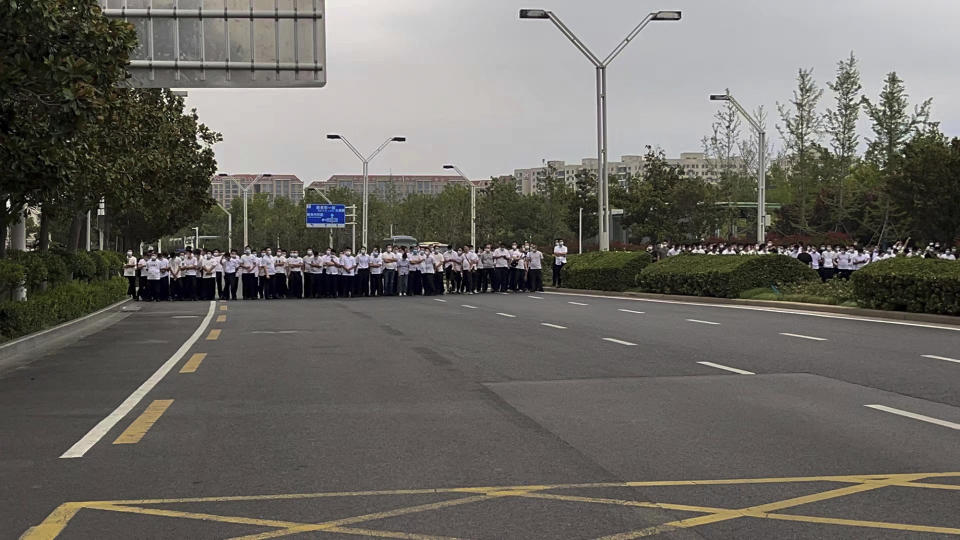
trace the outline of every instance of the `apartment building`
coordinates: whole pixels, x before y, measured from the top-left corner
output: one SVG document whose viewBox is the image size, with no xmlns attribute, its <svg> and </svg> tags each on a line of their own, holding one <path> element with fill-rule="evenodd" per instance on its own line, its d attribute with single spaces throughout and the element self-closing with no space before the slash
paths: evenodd
<svg viewBox="0 0 960 540">
<path fill-rule="evenodd" d="M 272 199 L 278 196 L 286 198 L 296 203 L 303 201 L 304 183 L 295 175 L 277 174 L 242 174 L 228 175 L 222 174 L 212 177 L 211 182 L 211 197 L 224 207 L 228 207 L 235 198 L 242 197 L 243 193 L 240 186 L 247 188 L 253 184 L 249 192 L 250 197 L 257 194 L 267 194 Z"/>
</svg>

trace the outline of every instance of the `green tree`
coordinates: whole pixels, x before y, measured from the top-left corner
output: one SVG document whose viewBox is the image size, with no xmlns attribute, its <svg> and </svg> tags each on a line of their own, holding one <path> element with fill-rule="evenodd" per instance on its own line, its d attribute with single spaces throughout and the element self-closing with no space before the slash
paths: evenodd
<svg viewBox="0 0 960 540">
<path fill-rule="evenodd" d="M 867 140 L 868 144 L 866 157 L 882 170 L 895 167 L 897 158 L 909 138 L 921 131 L 930 123 L 929 117 L 932 98 L 929 98 L 909 112 L 908 94 L 902 81 L 895 72 L 890 72 L 886 77 L 878 101 L 875 105 L 869 98 L 863 96 L 863 105 L 872 123 L 873 138 Z"/>
<path fill-rule="evenodd" d="M 835 185 L 830 187 L 836 191 L 836 204 L 834 221 L 838 227 L 846 229 L 846 222 L 844 194 L 844 180 L 850 171 L 857 157 L 856 153 L 859 142 L 857 127 L 862 101 L 860 75 L 858 63 L 852 51 L 848 58 L 838 62 L 835 80 L 827 85 L 835 95 L 835 108 L 827 109 L 825 116 L 825 130 L 830 138 L 834 171 L 831 177 Z"/>
<path fill-rule="evenodd" d="M 823 130 L 823 118 L 816 109 L 824 91 L 818 87 L 813 77 L 813 70 L 800 68 L 798 72 L 796 88 L 788 105 L 777 103 L 783 125 L 776 126 L 780 132 L 787 150 L 790 167 L 789 181 L 795 193 L 796 215 L 789 225 L 801 233 L 809 232 L 808 214 L 812 205 L 811 194 L 817 192 L 816 185 L 818 178 L 815 171 L 816 163 L 821 148 L 819 143 Z"/>
<path fill-rule="evenodd" d="M 948 140 L 938 129 L 929 129 L 916 135 L 905 144 L 900 169 L 888 178 L 886 188 L 897 212 L 901 235 L 907 235 L 922 242 L 946 241 L 951 243 L 960 237 L 960 139 Z"/>
</svg>

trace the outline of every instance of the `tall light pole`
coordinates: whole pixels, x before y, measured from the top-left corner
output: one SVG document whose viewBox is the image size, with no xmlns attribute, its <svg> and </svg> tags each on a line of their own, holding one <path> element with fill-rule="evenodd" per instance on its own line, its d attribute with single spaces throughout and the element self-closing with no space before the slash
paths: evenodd
<svg viewBox="0 0 960 540">
<path fill-rule="evenodd" d="M 220 174 L 219 176 L 228 178 L 236 184 L 243 194 L 243 209 L 244 231 L 244 247 L 249 246 L 248 239 L 248 193 L 260 180 L 266 177 L 272 177 L 272 174 L 268 173 L 258 175 L 248 186 L 243 186 L 235 177 L 225 174 Z"/>
<path fill-rule="evenodd" d="M 217 202 L 217 206 L 227 214 L 228 220 L 228 241 L 227 252 L 232 251 L 232 215 L 224 206 Z"/>
<path fill-rule="evenodd" d="M 765 196 L 766 188 L 765 184 L 766 166 L 766 137 L 765 130 L 760 122 L 759 118 L 755 118 L 748 113 L 733 96 L 728 89 L 725 94 L 710 94 L 710 100 L 715 101 L 725 101 L 731 103 L 738 111 L 751 125 L 758 135 L 758 198 L 757 243 L 765 243 L 766 214 L 765 205 Z"/>
<path fill-rule="evenodd" d="M 328 134 L 326 139 L 343 141 L 363 163 L 363 197 L 362 206 L 363 210 L 362 227 L 362 241 L 361 246 L 365 248 L 368 244 L 368 224 L 369 210 L 368 206 L 369 190 L 368 186 L 369 178 L 369 163 L 388 145 L 392 142 L 405 142 L 407 137 L 393 137 L 389 138 L 377 149 L 368 157 L 365 158 L 346 138 L 338 134 Z"/>
<path fill-rule="evenodd" d="M 471 246 L 476 247 L 476 192 L 477 188 L 475 183 L 468 178 L 456 165 L 448 165 L 443 166 L 444 169 L 454 169 L 462 179 L 470 185 L 471 207 Z"/>
<path fill-rule="evenodd" d="M 571 31 L 552 11 L 539 9 L 521 9 L 520 19 L 549 19 L 594 65 L 596 69 L 598 145 L 598 177 L 599 243 L 601 251 L 609 251 L 610 229 L 610 214 L 607 163 L 607 115 L 606 92 L 606 68 L 646 26 L 651 21 L 680 21 L 682 11 L 659 11 L 649 13 L 607 57 L 602 61 L 578 38 Z"/>
</svg>

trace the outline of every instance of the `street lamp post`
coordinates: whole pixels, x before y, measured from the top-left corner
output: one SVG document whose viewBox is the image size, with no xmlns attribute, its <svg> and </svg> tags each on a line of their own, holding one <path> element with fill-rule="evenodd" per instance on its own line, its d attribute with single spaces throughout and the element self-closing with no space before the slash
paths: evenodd
<svg viewBox="0 0 960 540">
<path fill-rule="evenodd" d="M 728 90 L 725 94 L 714 94 L 710 95 L 710 100 L 715 101 L 725 101 L 731 103 L 738 111 L 751 125 L 758 135 L 758 201 L 757 242 L 761 243 L 765 242 L 766 214 L 765 204 L 766 190 L 765 180 L 766 170 L 766 137 L 765 130 L 759 119 L 752 116 L 744 109 Z"/>
<path fill-rule="evenodd" d="M 219 175 L 219 176 L 228 178 L 236 184 L 243 194 L 243 209 L 244 231 L 244 247 L 249 246 L 248 239 L 248 193 L 260 180 L 266 177 L 272 177 L 272 174 L 268 173 L 264 173 L 257 176 L 249 185 L 245 187 L 232 176 L 224 174 Z"/>
<path fill-rule="evenodd" d="M 361 161 L 363 165 L 363 196 L 362 205 L 363 209 L 362 232 L 362 247 L 367 247 L 368 243 L 368 222 L 369 212 L 368 206 L 369 190 L 368 186 L 369 178 L 369 163 L 388 145 L 392 142 L 405 142 L 407 137 L 393 137 L 389 138 L 377 149 L 368 157 L 365 158 L 346 138 L 338 134 L 328 134 L 326 139 L 343 141 L 350 149 Z"/>
<path fill-rule="evenodd" d="M 334 204 L 319 187 L 311 185 L 305 189 L 312 190 L 320 196 L 328 204 L 332 205 Z M 329 246 L 332 250 L 333 246 L 333 229 L 329 229 Z"/>
<path fill-rule="evenodd" d="M 476 192 L 477 188 L 475 183 L 468 178 L 457 166 L 448 164 L 443 166 L 444 169 L 454 169 L 462 179 L 470 185 L 471 209 L 471 246 L 476 249 Z"/>
<path fill-rule="evenodd" d="M 521 9 L 520 19 L 549 19 L 593 64 L 596 69 L 598 145 L 598 177 L 599 243 L 601 251 L 609 251 L 610 229 L 610 216 L 607 161 L 607 134 L 606 69 L 610 64 L 623 50 L 646 26 L 651 21 L 680 21 L 681 11 L 659 11 L 649 13 L 602 62 L 552 11 L 539 9 Z"/>
<path fill-rule="evenodd" d="M 217 206 L 225 212 L 228 218 L 228 241 L 227 252 L 232 251 L 232 214 L 222 205 L 218 201 Z"/>
</svg>

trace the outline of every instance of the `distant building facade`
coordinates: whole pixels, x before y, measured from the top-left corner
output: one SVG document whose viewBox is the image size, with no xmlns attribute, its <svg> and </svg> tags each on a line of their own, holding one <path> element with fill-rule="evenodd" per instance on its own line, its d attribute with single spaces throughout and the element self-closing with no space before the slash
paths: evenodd
<svg viewBox="0 0 960 540">
<path fill-rule="evenodd" d="M 465 185 L 463 179 L 456 175 L 368 175 L 368 187 L 370 195 L 385 201 L 393 196 L 400 200 L 411 194 L 437 195 L 451 185 Z M 310 184 L 311 189 L 316 188 L 325 193 L 335 188 L 345 188 L 361 194 L 363 190 L 363 175 L 334 175 L 324 181 L 316 181 Z M 479 189 L 485 189 L 489 184 L 490 180 L 478 180 L 474 181 Z"/>
<path fill-rule="evenodd" d="M 249 195 L 264 194 L 269 195 L 271 200 L 278 196 L 286 198 L 297 204 L 304 199 L 304 184 L 297 176 L 281 174 L 273 175 L 237 174 L 235 175 L 218 175 L 213 177 L 211 181 L 211 195 L 218 203 L 227 208 L 235 198 L 242 197 L 243 193 L 237 183 L 246 188 L 259 178 L 249 191 Z"/>
<path fill-rule="evenodd" d="M 529 195 L 536 191 L 538 181 L 546 177 L 552 169 L 556 178 L 563 179 L 570 185 L 574 184 L 577 173 L 583 170 L 594 173 L 598 167 L 598 158 L 583 158 L 580 164 L 568 164 L 563 161 L 546 161 L 544 165 L 540 167 L 521 169 L 515 169 L 514 174 L 522 194 Z M 685 176 L 703 178 L 712 182 L 718 180 L 719 175 L 714 172 L 715 168 L 705 154 L 701 152 L 686 152 L 680 154 L 680 158 L 666 158 L 669 164 L 679 166 L 684 172 Z M 620 161 L 607 161 L 607 173 L 611 178 L 632 176 L 642 173 L 644 165 L 644 157 L 639 155 L 623 155 Z"/>
</svg>

